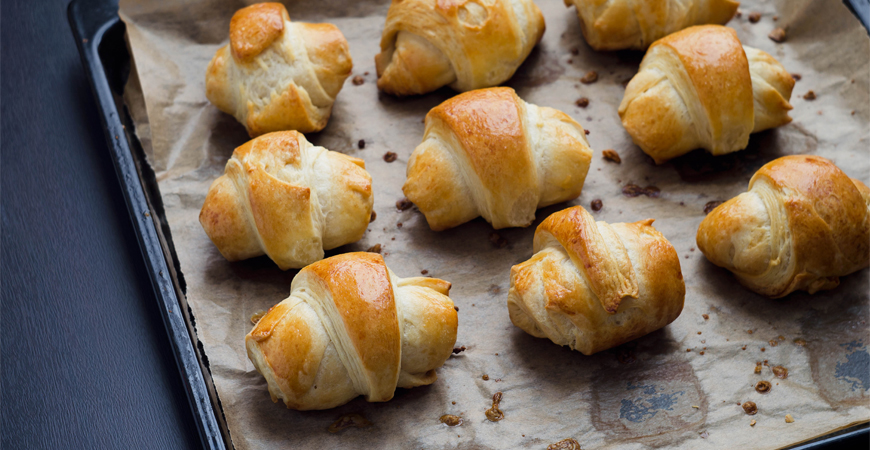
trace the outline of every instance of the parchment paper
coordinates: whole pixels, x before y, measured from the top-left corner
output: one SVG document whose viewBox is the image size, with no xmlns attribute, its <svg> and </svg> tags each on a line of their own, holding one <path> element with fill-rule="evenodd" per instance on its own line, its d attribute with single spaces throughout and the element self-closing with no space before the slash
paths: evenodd
<svg viewBox="0 0 870 450">
<path fill-rule="evenodd" d="M 800 292 L 781 300 L 768 300 L 743 289 L 729 272 L 711 265 L 695 248 L 695 234 L 707 202 L 728 199 L 744 191 L 752 174 L 765 163 L 787 154 L 818 154 L 830 158 L 851 176 L 869 183 L 870 41 L 866 32 L 839 0 L 743 1 L 742 16 L 729 22 L 745 44 L 766 50 L 803 78 L 795 84 L 791 125 L 754 135 L 747 150 L 716 158 L 699 151 L 657 167 L 631 142 L 616 113 L 626 81 L 636 73 L 642 52 L 595 53 L 584 44 L 575 11 L 556 0 L 538 0 L 548 27 L 543 39 L 509 84 L 527 101 L 564 110 L 592 132 L 589 139 L 596 153 L 580 199 L 539 210 L 533 227 L 497 231 L 509 244 L 502 249 L 491 244 L 491 226 L 479 219 L 449 231 L 433 233 L 417 210 L 397 211 L 408 158 L 422 137 L 424 113 L 456 93 L 446 89 L 420 97 L 399 99 L 377 92 L 374 59 L 389 2 L 385 1 L 300 0 L 287 5 L 292 20 L 336 23 L 350 42 L 355 74 L 364 77 L 364 85 L 345 84 L 325 131 L 307 136 L 313 143 L 364 159 L 373 178 L 376 218 L 363 240 L 330 253 L 360 251 L 381 243 L 387 264 L 401 276 L 416 276 L 423 270 L 453 283 L 451 297 L 461 310 L 457 344 L 468 350 L 447 360 L 433 386 L 398 391 L 391 402 L 370 404 L 359 398 L 332 411 L 296 412 L 270 401 L 265 382 L 247 359 L 243 339 L 251 327 L 250 316 L 287 298 L 295 271 L 281 272 L 265 257 L 238 263 L 226 263 L 204 233 L 197 218 L 210 183 L 221 174 L 234 148 L 249 140 L 242 126 L 207 102 L 204 93 L 205 69 L 215 50 L 227 41 L 229 18 L 249 1 L 120 1 L 141 87 L 131 82 L 127 99 L 144 98 L 147 114 L 131 104 L 151 164 L 156 172 L 189 303 L 235 448 L 541 448 L 565 438 L 575 438 L 585 449 L 694 448 L 779 448 L 870 419 L 870 358 L 868 328 L 868 271 L 844 277 L 839 288 L 811 296 Z M 531 257 L 534 228 L 551 213 L 578 203 L 588 208 L 594 198 L 604 201 L 596 219 L 617 223 L 651 218 L 680 254 L 687 293 L 683 314 L 667 328 L 591 358 L 528 335 L 510 323 L 506 306 L 510 266 Z M 374 426 L 330 434 L 326 428 L 344 413 L 361 412 Z M 659 198 L 622 196 L 621 189 L 629 183 L 660 188 Z M 505 419 L 493 424 L 483 416 L 495 392 L 501 392 Z M 777 45 L 766 36 L 776 26 L 788 29 L 788 42 Z M 453 429 L 438 422 L 442 414 L 461 415 L 465 423 Z M 622 164 L 603 161 L 600 151 L 611 148 L 620 153 Z M 764 396 L 752 388 L 758 380 L 770 380 L 773 390 Z M 589 70 L 598 71 L 599 81 L 586 86 L 578 81 Z M 748 417 L 739 405 L 754 400 L 760 412 Z M 788 379 L 774 378 L 770 366 L 788 367 Z M 746 20 L 753 10 L 764 14 L 757 25 Z M 387 150 L 399 154 L 392 164 L 382 160 Z M 574 105 L 580 96 L 590 99 L 587 109 Z M 757 362 L 768 360 L 760 375 L 753 373 Z M 811 89 L 818 97 L 812 102 L 801 97 Z"/>
</svg>

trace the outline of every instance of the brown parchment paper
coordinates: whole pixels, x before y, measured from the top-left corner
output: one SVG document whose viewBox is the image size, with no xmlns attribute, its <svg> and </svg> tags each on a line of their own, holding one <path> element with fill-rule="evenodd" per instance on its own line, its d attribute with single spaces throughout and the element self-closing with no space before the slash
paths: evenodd
<svg viewBox="0 0 870 450">
<path fill-rule="evenodd" d="M 208 103 L 204 94 L 204 71 L 215 50 L 227 41 L 229 17 L 250 0 L 157 1 L 121 0 L 121 9 L 141 86 L 130 83 L 127 100 L 143 99 L 147 112 L 130 104 L 149 160 L 155 170 L 193 316 L 235 448 L 541 448 L 565 438 L 575 438 L 585 449 L 696 448 L 776 449 L 870 419 L 870 351 L 867 270 L 843 278 L 840 288 L 811 296 L 800 292 L 782 300 L 767 300 L 740 287 L 731 274 L 710 264 L 695 248 L 695 234 L 707 202 L 728 199 L 744 191 L 752 174 L 765 163 L 787 154 L 818 154 L 830 158 L 850 175 L 870 183 L 870 95 L 870 38 L 839 0 L 747 0 L 731 23 L 744 43 L 768 51 L 802 79 L 795 84 L 791 125 L 754 135 L 747 150 L 716 158 L 699 151 L 657 167 L 631 142 L 616 113 L 627 80 L 636 72 L 642 52 L 595 53 L 583 42 L 576 13 L 557 0 L 538 0 L 548 25 L 543 40 L 509 83 L 526 101 L 563 110 L 591 131 L 589 140 L 596 152 L 581 198 L 541 210 L 533 227 L 497 231 L 509 244 L 501 249 L 490 243 L 491 226 L 479 219 L 449 231 L 433 233 L 418 210 L 397 211 L 407 160 L 422 136 L 424 114 L 455 93 L 447 89 L 419 97 L 400 99 L 377 92 L 374 59 L 389 3 L 384 0 L 300 0 L 286 4 L 292 20 L 335 23 L 349 40 L 356 74 L 366 81 L 357 87 L 348 78 L 325 131 L 307 136 L 313 143 L 364 159 L 372 176 L 377 217 L 362 240 L 333 252 L 359 251 L 381 243 L 386 262 L 400 276 L 416 276 L 423 270 L 453 283 L 451 297 L 461 310 L 457 344 L 468 350 L 447 360 L 433 386 L 398 391 L 391 402 L 370 404 L 359 398 L 331 411 L 296 412 L 271 402 L 264 381 L 246 357 L 243 339 L 251 327 L 250 317 L 287 297 L 295 271 L 281 272 L 265 257 L 238 263 L 225 262 L 198 224 L 198 214 L 210 183 L 221 174 L 234 148 L 249 139 L 241 125 Z M 534 228 L 549 214 L 577 203 L 588 208 L 593 198 L 604 201 L 596 219 L 619 223 L 651 218 L 680 254 L 687 291 L 684 313 L 667 328 L 591 358 L 528 335 L 511 324 L 506 307 L 510 266 L 531 257 Z M 331 434 L 326 429 L 339 415 L 361 412 L 374 426 Z M 483 416 L 495 392 L 503 392 L 504 420 L 493 424 Z M 660 198 L 622 196 L 621 188 L 629 183 L 660 188 Z M 766 37 L 776 25 L 788 29 L 788 41 L 778 45 Z M 450 429 L 438 421 L 441 414 L 461 415 L 465 423 Z M 621 165 L 602 160 L 601 151 L 612 147 L 620 154 Z M 597 70 L 600 80 L 587 86 L 578 81 L 588 70 Z M 752 386 L 761 379 L 774 385 L 767 395 L 757 394 Z M 770 368 L 779 364 L 789 369 L 787 380 L 774 377 Z M 739 403 L 755 401 L 759 414 L 746 416 Z M 748 12 L 762 12 L 760 23 L 748 23 Z M 382 160 L 388 150 L 399 154 L 393 164 Z M 587 109 L 574 105 L 580 96 L 590 99 Z M 812 101 L 801 98 L 811 89 L 818 98 Z M 757 362 L 766 362 L 761 374 L 753 373 Z"/>
</svg>

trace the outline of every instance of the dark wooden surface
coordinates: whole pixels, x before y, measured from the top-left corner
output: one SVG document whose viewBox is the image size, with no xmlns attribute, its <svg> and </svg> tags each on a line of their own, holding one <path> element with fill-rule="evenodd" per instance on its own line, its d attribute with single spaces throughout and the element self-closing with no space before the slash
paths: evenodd
<svg viewBox="0 0 870 450">
<path fill-rule="evenodd" d="M 199 447 L 197 433 L 136 240 L 105 143 L 93 96 L 83 71 L 66 17 L 67 0 L 38 1 L 6 0 L 0 3 L 0 174 L 0 340 L 2 449 L 86 449 L 108 448 L 182 449 Z"/>
</svg>

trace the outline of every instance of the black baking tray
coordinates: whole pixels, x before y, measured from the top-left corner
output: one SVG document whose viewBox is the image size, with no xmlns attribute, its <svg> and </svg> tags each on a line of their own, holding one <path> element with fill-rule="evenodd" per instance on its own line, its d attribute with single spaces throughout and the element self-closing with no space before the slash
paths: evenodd
<svg viewBox="0 0 870 450">
<path fill-rule="evenodd" d="M 207 449 L 224 449 L 232 447 L 217 397 L 214 393 L 207 361 L 194 331 L 194 321 L 184 300 L 184 279 L 180 273 L 156 180 L 153 172 L 145 160 L 143 151 L 134 131 L 134 126 L 123 99 L 124 88 L 130 73 L 131 61 L 125 35 L 125 24 L 118 18 L 118 0 L 73 0 L 68 7 L 68 17 L 84 68 L 96 99 L 109 150 L 138 240 L 182 380 L 203 447 Z M 870 448 L 870 426 L 863 424 L 790 447 L 791 450 L 826 450 L 854 448 Z M 870 26 L 870 0 L 844 0 L 866 27 Z"/>
</svg>

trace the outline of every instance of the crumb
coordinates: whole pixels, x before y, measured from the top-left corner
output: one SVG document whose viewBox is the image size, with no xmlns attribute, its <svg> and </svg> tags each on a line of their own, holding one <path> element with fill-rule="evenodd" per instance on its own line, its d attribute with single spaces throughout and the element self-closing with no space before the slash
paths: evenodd
<svg viewBox="0 0 870 450">
<path fill-rule="evenodd" d="M 854 111 L 853 109 L 851 112 L 851 116 L 852 115 L 854 116 L 856 113 L 855 109 Z"/>
<path fill-rule="evenodd" d="M 374 253 L 378 253 L 380 254 L 382 250 L 382 245 L 378 243 L 370 247 L 367 251 L 368 252 Z"/>
<path fill-rule="evenodd" d="M 585 108 L 589 105 L 589 99 L 585 97 L 582 97 L 575 102 L 576 106 L 580 107 Z"/>
<path fill-rule="evenodd" d="M 743 402 L 742 407 L 745 413 L 749 415 L 755 415 L 757 412 L 757 406 L 754 402 L 748 401 L 744 403 Z"/>
<path fill-rule="evenodd" d="M 761 362 L 757 362 L 754 372 L 756 374 L 760 374 L 762 371 L 762 366 Z"/>
<path fill-rule="evenodd" d="M 397 157 L 397 154 L 393 152 L 386 152 L 383 157 L 384 161 L 388 162 L 389 163 L 396 161 Z"/>
<path fill-rule="evenodd" d="M 602 156 L 607 160 L 620 164 L 621 163 L 621 159 L 617 152 L 615 150 L 611 149 L 607 149 L 602 152 Z"/>
<path fill-rule="evenodd" d="M 747 330 L 747 334 L 753 334 L 753 330 L 749 329 L 751 330 Z"/>
<path fill-rule="evenodd" d="M 745 351 L 747 347 L 747 346 L 744 345 L 741 349 Z"/>
<path fill-rule="evenodd" d="M 736 16 L 737 18 L 741 18 L 743 14 L 743 11 L 739 9 L 736 12 Z"/>
<path fill-rule="evenodd" d="M 776 377 L 782 379 L 786 379 L 788 376 L 788 369 L 782 366 L 775 366 L 771 368 L 773 372 Z"/>
<path fill-rule="evenodd" d="M 590 84 L 595 82 L 598 80 L 598 76 L 597 72 L 593 71 L 588 71 L 585 76 L 580 79 L 581 82 L 585 84 Z"/>
<path fill-rule="evenodd" d="M 454 347 L 452 351 L 453 354 L 458 354 L 466 350 L 467 349 L 466 346 L 462 346 L 458 347 Z"/>
<path fill-rule="evenodd" d="M 797 338 L 793 341 L 795 345 L 802 347 L 806 346 L 807 343 L 806 340 L 805 340 L 801 338 Z"/>
<path fill-rule="evenodd" d="M 802 76 L 801 75 L 797 73 L 793 73 L 792 75 L 791 73 L 792 78 L 796 81 L 800 81 L 802 78 Z"/>
<path fill-rule="evenodd" d="M 459 307 L 458 306 L 454 306 L 454 310 L 457 312 L 459 311 Z"/>
<path fill-rule="evenodd" d="M 591 202 L 591 209 L 596 212 L 601 210 L 603 206 L 602 200 L 598 199 L 596 199 Z"/>
<path fill-rule="evenodd" d="M 489 380 L 489 376 L 486 374 L 485 373 L 482 377 L 482 378 L 484 381 L 488 381 Z"/>
<path fill-rule="evenodd" d="M 507 246 L 508 242 L 505 238 L 502 237 L 498 234 L 494 232 L 490 234 L 489 239 L 492 244 L 496 247 L 499 248 L 503 248 Z"/>
<path fill-rule="evenodd" d="M 786 414 L 785 418 L 785 422 L 788 423 L 792 423 L 795 421 L 792 415 L 790 414 Z"/>
<path fill-rule="evenodd" d="M 700 355 L 704 355 L 706 353 L 704 351 L 700 351 L 699 353 Z"/>
<path fill-rule="evenodd" d="M 776 28 L 767 36 L 775 42 L 780 43 L 784 42 L 786 39 L 786 31 L 782 28 Z"/>
<path fill-rule="evenodd" d="M 705 320 L 709 320 L 709 315 L 707 314 L 702 314 L 703 319 Z M 694 249 L 693 247 L 692 252 Z"/>
<path fill-rule="evenodd" d="M 697 334 L 700 335 L 703 333 L 700 331 L 698 331 Z"/>
<path fill-rule="evenodd" d="M 771 384 L 767 381 L 762 380 L 755 384 L 755 390 L 759 393 L 764 394 L 769 392 L 771 388 Z"/>
<path fill-rule="evenodd" d="M 688 349 L 687 347 L 686 352 L 690 352 L 693 350 L 689 348 Z"/>
<path fill-rule="evenodd" d="M 705 204 L 704 209 L 705 214 L 709 214 L 711 212 L 717 207 L 723 203 L 725 202 L 721 201 L 712 201 Z"/>
<path fill-rule="evenodd" d="M 766 350 L 765 347 L 762 347 L 760 350 L 763 352 L 767 351 Z"/>
<path fill-rule="evenodd" d="M 454 405 L 457 403 L 454 401 L 450 402 Z"/>
<path fill-rule="evenodd" d="M 804 99 L 810 101 L 814 100 L 817 98 L 814 92 L 815 91 L 809 90 L 803 97 Z"/>
<path fill-rule="evenodd" d="M 749 14 L 748 19 L 750 23 L 756 23 L 760 21 L 761 17 L 761 13 L 757 12 L 753 12 Z"/>
<path fill-rule="evenodd" d="M 424 269 L 425 270 L 421 270 L 421 274 L 423 275 L 427 275 L 429 272 L 428 270 Z"/>
<path fill-rule="evenodd" d="M 391 241 L 395 241 L 395 237 L 391 237 Z"/>
<path fill-rule="evenodd" d="M 402 222 L 398 222 L 396 226 L 398 227 L 396 228 L 401 228 L 403 227 L 403 223 Z"/>
<path fill-rule="evenodd" d="M 500 354 L 496 353 L 495 352 L 495 356 L 498 356 Z"/>
<path fill-rule="evenodd" d="M 775 22 L 779 20 L 779 16 L 778 15 L 774 15 L 772 18 L 773 21 Z"/>
<path fill-rule="evenodd" d="M 587 135 L 591 134 L 589 133 L 591 132 L 587 129 L 584 129 L 584 133 Z M 853 110 L 853 114 L 854 116 L 854 112 Z"/>
<path fill-rule="evenodd" d="M 358 145 L 358 149 L 364 149 L 366 144 L 365 140 L 364 139 L 360 139 L 357 144 Z"/>
<path fill-rule="evenodd" d="M 756 420 L 751 420 L 750 425 L 750 426 L 754 427 L 756 424 L 757 423 Z"/>
<path fill-rule="evenodd" d="M 358 86 L 364 84 L 365 81 L 363 77 L 358 75 L 357 75 L 353 77 L 352 82 L 354 85 Z"/>
<path fill-rule="evenodd" d="M 396 208 L 400 211 L 404 211 L 412 207 L 413 203 L 406 198 L 402 198 L 396 202 Z"/>
<path fill-rule="evenodd" d="M 691 405 L 691 407 L 695 409 L 699 409 L 699 406 L 695 405 Z"/>
<path fill-rule="evenodd" d="M 634 184 L 629 184 L 624 186 L 622 190 L 622 194 L 626 196 L 631 198 L 636 197 L 641 195 L 645 195 L 651 198 L 658 198 L 660 195 L 660 189 L 654 186 L 648 186 L 644 188 Z"/>
<path fill-rule="evenodd" d="M 376 212 L 374 211 L 372 211 L 370 218 L 370 223 L 375 221 L 377 216 Z"/>
<path fill-rule="evenodd" d="M 701 435 L 698 435 L 703 439 L 707 439 L 705 438 L 709 437 L 709 433 L 706 431 L 703 432 L 699 434 Z"/>
</svg>

